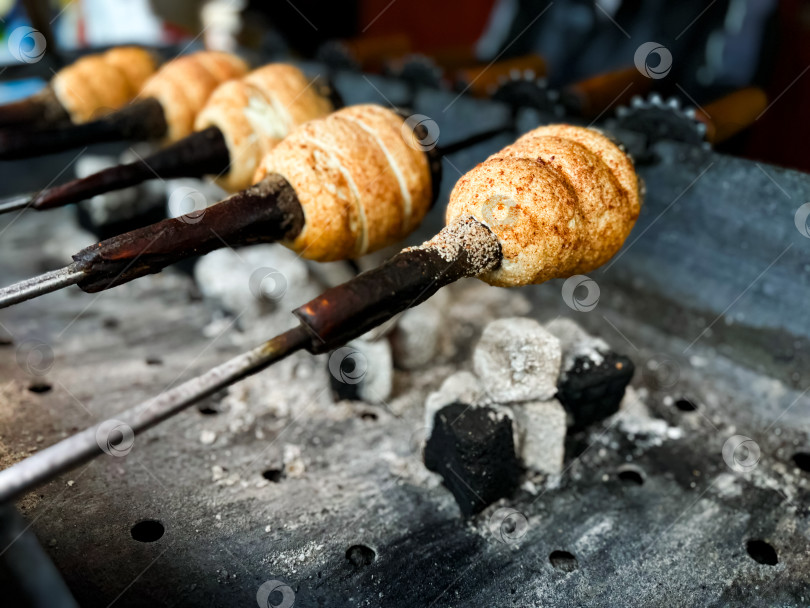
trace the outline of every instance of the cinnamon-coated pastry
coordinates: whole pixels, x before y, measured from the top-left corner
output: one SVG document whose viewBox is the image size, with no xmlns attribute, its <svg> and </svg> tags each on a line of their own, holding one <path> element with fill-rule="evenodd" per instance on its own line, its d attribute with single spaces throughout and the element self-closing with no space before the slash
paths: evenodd
<svg viewBox="0 0 810 608">
<path fill-rule="evenodd" d="M 400 240 L 423 218 L 430 205 L 431 177 L 425 152 L 409 146 L 401 133 L 403 118 L 392 111 L 374 105 L 362 105 L 341 110 L 324 119 L 311 121 L 296 129 L 263 159 L 254 179 L 258 181 L 270 173 L 279 173 L 294 187 L 304 212 L 306 226 L 288 246 L 306 258 L 321 261 L 329 261 L 357 257 Z"/>
<path fill-rule="evenodd" d="M 244 76 L 248 68 L 244 61 L 231 54 L 214 51 L 204 51 L 180 57 L 169 62 L 147 81 L 139 94 L 140 98 L 152 97 L 159 101 L 164 111 L 169 130 L 166 139 L 167 143 L 176 141 L 192 134 L 195 119 L 215 89 L 225 81 Z"/>
<path fill-rule="evenodd" d="M 67 112 L 73 122 L 77 124 L 89 121 L 120 108 L 133 99 L 140 90 L 144 82 L 156 69 L 155 59 L 149 51 L 136 47 L 119 47 L 103 53 L 85 56 L 56 73 L 51 82 L 51 87 L 58 101 Z"/>
<path fill-rule="evenodd" d="M 107 63 L 117 68 L 124 73 L 129 85 L 130 93 L 132 98 L 140 92 L 148 78 L 152 76 L 157 68 L 157 63 L 152 53 L 138 47 L 116 47 L 106 51 L 103 55 Z"/>
<path fill-rule="evenodd" d="M 213 92 L 205 106 L 197 116 L 194 127 L 198 131 L 213 126 L 218 128 L 225 138 L 229 152 L 231 164 L 228 172 L 216 179 L 228 191 L 238 191 L 251 185 L 259 162 L 268 153 L 296 126 L 313 119 L 325 116 L 333 110 L 331 103 L 317 91 L 298 68 L 283 64 L 272 64 L 250 72 L 245 78 L 224 83 Z"/>
<path fill-rule="evenodd" d="M 553 125 L 535 129 L 473 169 L 458 181 L 451 194 L 447 212 L 447 223 L 468 215 L 487 225 L 498 238 L 502 248 L 501 266 L 479 277 L 491 284 L 501 286 L 517 286 L 589 272 L 608 261 L 619 249 L 629 234 L 640 212 L 641 200 L 640 186 L 630 158 L 613 142 L 596 130 L 566 125 Z"/>
</svg>

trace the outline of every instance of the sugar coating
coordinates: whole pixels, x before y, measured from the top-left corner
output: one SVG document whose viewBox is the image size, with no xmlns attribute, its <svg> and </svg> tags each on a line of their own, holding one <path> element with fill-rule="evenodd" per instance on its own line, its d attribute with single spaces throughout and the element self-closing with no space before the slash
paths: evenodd
<svg viewBox="0 0 810 608">
<path fill-rule="evenodd" d="M 491 322 L 484 330 L 473 356 L 474 369 L 489 396 L 497 403 L 506 403 L 535 400 L 544 401 L 553 397 L 557 390 L 557 381 L 561 366 L 561 342 L 533 319 L 523 318 L 506 318 Z"/>
<path fill-rule="evenodd" d="M 500 249 L 497 239 L 489 229 L 469 214 L 457 218 L 442 229 L 436 236 L 417 247 L 409 248 L 404 251 L 419 250 L 431 250 L 437 252 L 444 261 L 451 262 L 458 260 L 462 252 L 466 253 L 467 265 L 477 274 L 496 267 L 500 261 Z"/>
</svg>

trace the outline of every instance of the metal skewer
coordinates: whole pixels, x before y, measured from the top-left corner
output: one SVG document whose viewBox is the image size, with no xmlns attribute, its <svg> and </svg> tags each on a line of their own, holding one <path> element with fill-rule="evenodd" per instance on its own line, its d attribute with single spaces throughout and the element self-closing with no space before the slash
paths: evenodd
<svg viewBox="0 0 810 608">
<path fill-rule="evenodd" d="M 33 199 L 32 195 L 20 195 L 0 202 L 0 215 L 3 214 L 23 210 L 31 206 L 32 206 Z"/>
<path fill-rule="evenodd" d="M 261 370 L 298 350 L 305 349 L 314 354 L 327 352 L 383 323 L 397 314 L 428 299 L 442 287 L 464 277 L 476 276 L 497 266 L 502 258 L 498 238 L 486 226 L 471 218 L 466 218 L 447 226 L 433 239 L 420 247 L 404 250 L 379 267 L 359 275 L 346 283 L 325 291 L 322 295 L 294 311 L 300 321 L 300 325 L 156 397 L 127 410 L 114 419 L 89 428 L 51 446 L 0 472 L 0 503 L 15 500 L 32 489 L 112 449 L 121 441 L 128 440 L 219 390 Z M 110 444 L 105 430 L 112 423 L 132 431 L 132 437 L 119 434 L 117 443 Z"/>
<path fill-rule="evenodd" d="M 75 269 L 71 266 L 52 271 L 18 283 L 0 290 L 0 308 L 4 308 L 63 288 L 78 283 L 84 275 L 83 271 Z"/>
</svg>

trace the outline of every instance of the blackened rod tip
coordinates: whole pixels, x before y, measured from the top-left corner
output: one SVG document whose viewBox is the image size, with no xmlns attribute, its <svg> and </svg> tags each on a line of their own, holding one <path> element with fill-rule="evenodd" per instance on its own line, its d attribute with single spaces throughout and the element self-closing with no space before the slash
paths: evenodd
<svg viewBox="0 0 810 608">
<path fill-rule="evenodd" d="M 78 283 L 85 275 L 84 271 L 76 270 L 72 265 L 64 268 L 39 275 L 4 288 L 0 289 L 0 309 L 8 307 L 63 288 Z"/>
<path fill-rule="evenodd" d="M 11 212 L 23 210 L 31 206 L 33 199 L 33 195 L 27 194 L 29 195 L 22 195 L 0 201 L 0 215 Z"/>
</svg>

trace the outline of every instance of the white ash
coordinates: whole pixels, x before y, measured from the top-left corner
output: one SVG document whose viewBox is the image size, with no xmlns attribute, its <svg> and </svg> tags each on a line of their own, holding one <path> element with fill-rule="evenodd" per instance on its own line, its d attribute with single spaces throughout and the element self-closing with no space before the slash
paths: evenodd
<svg viewBox="0 0 810 608">
<path fill-rule="evenodd" d="M 405 480 L 416 485 L 428 488 L 437 487 L 441 484 L 441 477 L 437 474 L 427 469 L 424 465 L 421 455 L 421 445 L 417 445 L 415 451 L 420 455 L 411 454 L 407 457 L 403 457 L 390 450 L 383 450 L 379 455 L 380 460 L 388 465 L 389 470 L 392 477 L 399 480 Z"/>
<path fill-rule="evenodd" d="M 618 412 L 606 422 L 610 425 L 618 421 L 618 426 L 639 449 L 661 446 L 666 441 L 680 439 L 683 435 L 683 430 L 677 426 L 670 426 L 666 420 L 652 417 L 644 401 L 632 387 L 628 386 Z"/>
<path fill-rule="evenodd" d="M 453 262 L 457 260 L 462 251 L 466 252 L 468 267 L 478 274 L 497 267 L 501 260 L 501 250 L 497 237 L 485 226 L 470 216 L 458 219 L 441 230 L 436 236 L 417 247 L 408 248 L 404 251 L 421 250 L 432 250 L 437 252 L 442 259 L 448 262 Z"/>
<path fill-rule="evenodd" d="M 229 314 L 239 318 L 239 323 L 251 329 L 253 333 L 270 336 L 293 327 L 298 323 L 290 311 L 318 295 L 319 287 L 309 280 L 307 266 L 296 254 L 281 245 L 273 244 L 261 244 L 234 250 L 227 248 L 219 249 L 204 256 L 195 266 L 194 277 L 203 296 Z"/>
<path fill-rule="evenodd" d="M 324 545 L 312 541 L 289 551 L 280 551 L 267 556 L 261 560 L 263 564 L 266 564 L 272 572 L 279 572 L 284 575 L 292 576 L 298 573 L 298 569 L 305 567 L 324 555 Z"/>
<path fill-rule="evenodd" d="M 560 341 L 531 318 L 507 318 L 494 321 L 486 326 L 473 355 L 474 369 L 493 401 L 500 403 L 507 403 L 533 400 L 546 401 L 556 394 L 561 362 Z"/>
<path fill-rule="evenodd" d="M 235 485 L 241 481 L 241 478 L 238 472 L 231 472 L 226 468 L 219 465 L 214 465 L 211 467 L 212 481 L 221 486 L 230 487 Z"/>
<path fill-rule="evenodd" d="M 172 218 L 191 213 L 200 213 L 206 208 L 223 200 L 228 197 L 228 193 L 211 181 L 192 178 L 176 178 L 162 181 L 163 192 L 167 202 L 167 216 Z"/>
<path fill-rule="evenodd" d="M 578 538 L 573 542 L 572 546 L 576 550 L 576 554 L 584 557 L 593 554 L 603 547 L 606 539 L 613 535 L 614 523 L 614 519 L 602 513 L 597 513 L 588 519 L 583 525 L 579 526 L 577 531 L 582 530 Z M 577 534 L 573 531 L 572 537 Z"/>
<path fill-rule="evenodd" d="M 97 242 L 95 235 L 83 229 L 76 222 L 54 222 L 47 238 L 42 244 L 43 257 L 53 261 L 57 265 L 65 265 L 71 261 L 73 255 L 79 251 Z"/>
<path fill-rule="evenodd" d="M 208 324 L 203 327 L 201 332 L 204 337 L 211 339 L 213 339 L 228 331 L 234 324 L 234 319 L 230 316 L 219 311 L 215 311 L 212 319 Z"/>
<path fill-rule="evenodd" d="M 373 404 L 385 403 L 391 396 L 393 384 L 393 361 L 390 344 L 386 340 L 371 341 L 357 339 L 348 343 L 344 349 L 339 349 L 333 352 L 330 356 L 328 367 L 336 381 L 351 384 L 356 384 L 357 396 L 362 401 Z M 346 358 L 351 358 L 352 369 L 344 368 Z M 346 347 L 352 351 L 344 350 Z"/>
<path fill-rule="evenodd" d="M 531 306 L 526 298 L 517 290 L 509 290 L 491 286 L 477 279 L 467 278 L 460 281 L 441 290 L 431 299 L 447 298 L 438 302 L 445 311 L 443 332 L 440 341 L 438 358 L 444 361 L 464 360 L 469 358 L 480 336 L 484 326 L 490 321 L 500 318 L 527 315 L 531 310 Z M 424 368 L 423 373 L 430 367 Z"/>
<path fill-rule="evenodd" d="M 604 360 L 604 354 L 610 351 L 608 344 L 600 338 L 592 336 L 572 320 L 567 318 L 558 318 L 545 325 L 546 329 L 560 340 L 562 355 L 562 363 L 563 377 L 574 365 L 575 359 L 584 358 L 590 361 L 593 366 L 599 366 Z"/>
<path fill-rule="evenodd" d="M 374 342 L 385 339 L 390 335 L 394 328 L 396 323 L 395 324 L 396 317 L 373 328 L 358 338 L 368 342 Z"/>
<path fill-rule="evenodd" d="M 92 222 L 98 226 L 135 217 L 161 204 L 165 196 L 164 185 L 160 180 L 155 179 L 133 186 L 95 196 L 81 204 L 89 215 Z M 76 162 L 76 174 L 78 178 L 83 178 L 118 164 L 136 161 L 139 157 L 149 156 L 153 148 L 148 144 L 134 147 L 137 151 L 128 150 L 119 157 L 107 155 L 82 155 Z"/>
<path fill-rule="evenodd" d="M 306 465 L 302 456 L 302 450 L 300 446 L 291 444 L 285 444 L 283 448 L 283 457 L 284 471 L 287 478 L 300 478 L 306 473 Z"/>
<path fill-rule="evenodd" d="M 344 419 L 350 416 L 344 409 L 334 407 L 327 389 L 328 384 L 323 357 L 313 357 L 305 353 L 297 353 L 266 370 L 246 378 L 240 382 L 230 386 L 220 404 L 221 415 L 215 417 L 208 423 L 215 426 L 225 443 L 237 443 L 243 440 L 244 434 L 250 434 L 256 438 L 275 437 L 287 427 L 291 421 L 304 414 L 321 418 Z M 300 377 L 307 375 L 311 380 L 301 383 Z M 302 373 L 301 368 L 306 368 L 306 374 Z"/>
<path fill-rule="evenodd" d="M 552 475 L 561 474 L 563 470 L 565 443 L 567 428 L 567 414 L 562 405 L 556 399 L 548 401 L 534 401 L 515 405 L 512 409 L 520 438 L 518 455 L 527 469 Z"/>
<path fill-rule="evenodd" d="M 476 377 L 468 371 L 459 371 L 445 379 L 438 391 L 430 393 L 425 401 L 425 420 L 426 438 L 432 434 L 436 413 L 444 407 L 456 403 L 463 403 L 473 405 L 485 405 L 489 403 L 489 399 Z"/>
<path fill-rule="evenodd" d="M 312 276 L 322 284 L 324 288 L 330 288 L 349 281 L 357 275 L 351 265 L 345 261 L 325 262 L 320 262 L 308 261 L 306 262 Z"/>
<path fill-rule="evenodd" d="M 438 301 L 431 298 L 414 308 L 407 310 L 398 317 L 391 339 L 395 364 L 398 368 L 410 370 L 418 369 L 427 365 L 432 361 L 438 352 L 444 321 L 444 317 L 442 307 Z"/>
<path fill-rule="evenodd" d="M 213 444 L 216 440 L 217 436 L 216 432 L 209 429 L 203 429 L 200 434 L 200 442 L 204 445 L 209 445 Z"/>
<path fill-rule="evenodd" d="M 719 496 L 725 498 L 735 498 L 741 496 L 743 491 L 743 481 L 740 475 L 731 472 L 727 473 L 722 473 L 717 476 L 710 487 L 713 492 Z"/>
</svg>

